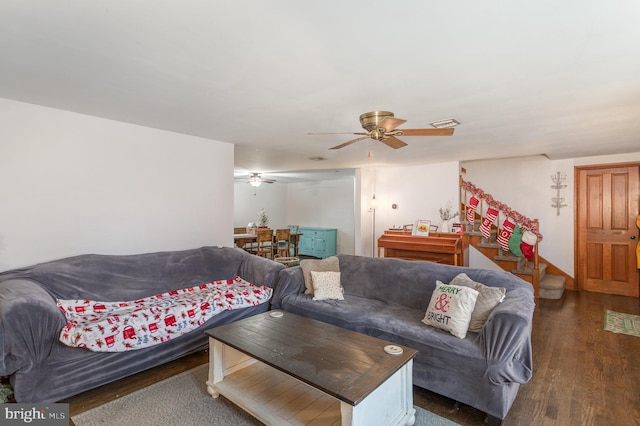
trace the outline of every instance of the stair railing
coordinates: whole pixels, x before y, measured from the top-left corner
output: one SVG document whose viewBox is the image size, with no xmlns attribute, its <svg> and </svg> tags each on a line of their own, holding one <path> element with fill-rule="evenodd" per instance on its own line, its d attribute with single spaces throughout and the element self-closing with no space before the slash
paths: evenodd
<svg viewBox="0 0 640 426">
<path fill-rule="evenodd" d="M 483 215 L 483 205 L 491 207 L 497 210 L 506 218 L 510 218 L 522 229 L 530 231 L 537 237 L 533 252 L 533 260 L 532 279 L 536 298 L 539 293 L 539 280 L 540 282 L 539 269 L 538 244 L 543 237 L 539 230 L 539 223 L 538 219 L 531 219 L 501 202 L 495 199 L 489 194 L 476 186 L 470 182 L 466 181 L 460 175 L 460 189 L 461 217 L 463 211 L 466 219 L 468 208 L 468 203 L 470 199 L 469 194 L 479 200 L 480 202 L 475 211 L 482 219 Z M 499 213 L 496 219 L 498 234 L 501 228 Z M 527 271 L 529 267 L 528 259 L 525 256 L 525 262 L 524 267 Z"/>
</svg>

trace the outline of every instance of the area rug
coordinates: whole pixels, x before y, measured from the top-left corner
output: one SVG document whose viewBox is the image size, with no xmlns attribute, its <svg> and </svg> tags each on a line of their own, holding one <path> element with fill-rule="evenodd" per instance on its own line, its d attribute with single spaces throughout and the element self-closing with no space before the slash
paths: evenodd
<svg viewBox="0 0 640 426">
<path fill-rule="evenodd" d="M 605 309 L 604 322 L 604 330 L 608 331 L 640 337 L 640 315 L 635 315 L 606 310 Z"/>
<path fill-rule="evenodd" d="M 168 426 L 190 426 L 213 425 L 227 426 L 262 425 L 261 423 L 222 397 L 214 400 L 207 392 L 205 382 L 208 374 L 207 363 L 193 369 L 167 379 L 93 409 L 72 417 L 75 426 L 103 425 L 114 426 L 146 425 L 151 426 L 163 425 Z M 416 406 L 416 426 L 459 426 L 458 424 L 436 415 Z"/>
<path fill-rule="evenodd" d="M 0 403 L 4 403 L 9 402 L 10 399 L 13 395 L 13 391 L 8 383 L 0 383 Z"/>
</svg>

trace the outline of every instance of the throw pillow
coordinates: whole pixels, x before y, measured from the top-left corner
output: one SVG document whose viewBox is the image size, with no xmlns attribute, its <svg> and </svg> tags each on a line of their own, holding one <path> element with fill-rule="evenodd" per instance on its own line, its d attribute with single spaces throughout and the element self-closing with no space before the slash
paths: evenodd
<svg viewBox="0 0 640 426">
<path fill-rule="evenodd" d="M 491 312 L 497 305 L 503 301 L 506 294 L 506 289 L 501 287 L 491 287 L 474 281 L 468 277 L 464 272 L 455 277 L 449 284 L 453 285 L 469 287 L 479 292 L 469 325 L 469 331 L 476 332 L 480 332 L 488 318 Z"/>
<path fill-rule="evenodd" d="M 324 259 L 305 259 L 300 262 L 300 265 L 302 269 L 305 283 L 305 294 L 313 294 L 314 290 L 312 280 L 311 271 L 315 271 L 324 272 L 328 271 L 339 272 L 339 260 L 337 256 L 332 256 Z"/>
<path fill-rule="evenodd" d="M 466 336 L 470 320 L 478 295 L 478 291 L 467 287 L 443 284 L 442 282 L 436 281 L 436 288 L 433 293 L 424 318 L 421 322 L 447 331 L 460 339 L 464 339 Z"/>
<path fill-rule="evenodd" d="M 337 300 L 344 300 L 344 290 L 340 282 L 340 272 L 330 271 L 323 272 L 315 271 L 311 271 L 312 278 L 313 282 L 314 292 L 313 300 L 326 300 L 330 299 Z"/>
</svg>

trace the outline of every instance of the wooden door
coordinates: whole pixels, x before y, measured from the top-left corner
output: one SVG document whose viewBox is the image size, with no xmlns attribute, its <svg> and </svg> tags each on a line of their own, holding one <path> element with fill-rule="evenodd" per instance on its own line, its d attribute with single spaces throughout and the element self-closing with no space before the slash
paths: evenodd
<svg viewBox="0 0 640 426">
<path fill-rule="evenodd" d="M 590 291 L 639 297 L 640 290 L 638 279 L 639 275 L 635 252 L 640 232 L 636 225 L 636 219 L 639 212 L 639 194 L 640 166 L 636 164 L 601 167 L 577 168 L 576 206 L 577 226 L 576 233 L 577 237 L 576 270 L 578 288 Z"/>
</svg>

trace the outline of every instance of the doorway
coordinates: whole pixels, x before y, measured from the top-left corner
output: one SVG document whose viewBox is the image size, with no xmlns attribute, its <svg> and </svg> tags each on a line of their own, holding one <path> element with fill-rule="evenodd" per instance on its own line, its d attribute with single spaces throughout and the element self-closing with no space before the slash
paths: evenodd
<svg viewBox="0 0 640 426">
<path fill-rule="evenodd" d="M 640 234 L 635 222 L 640 210 L 639 194 L 640 190 L 640 163 L 577 167 L 575 168 L 576 193 L 576 248 L 575 267 L 577 288 L 582 290 L 635 297 L 640 297 L 639 273 L 636 257 L 636 249 Z"/>
</svg>

